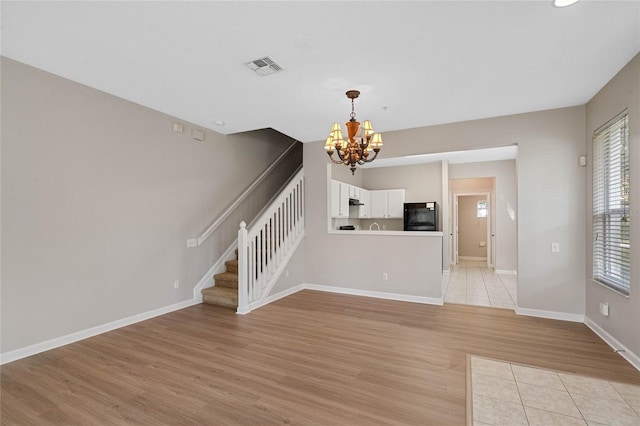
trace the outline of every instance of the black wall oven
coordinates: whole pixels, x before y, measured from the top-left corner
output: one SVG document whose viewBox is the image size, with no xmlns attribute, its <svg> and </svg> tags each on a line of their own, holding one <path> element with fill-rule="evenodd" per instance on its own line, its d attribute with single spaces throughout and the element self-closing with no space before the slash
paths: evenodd
<svg viewBox="0 0 640 426">
<path fill-rule="evenodd" d="M 404 203 L 404 231 L 438 231 L 438 204 L 435 202 L 423 202 L 421 203 Z"/>
</svg>

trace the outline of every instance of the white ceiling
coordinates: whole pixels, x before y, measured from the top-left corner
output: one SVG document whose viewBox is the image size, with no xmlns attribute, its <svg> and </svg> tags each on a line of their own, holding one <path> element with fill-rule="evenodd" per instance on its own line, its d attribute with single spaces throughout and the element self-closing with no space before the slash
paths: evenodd
<svg viewBox="0 0 640 426">
<path fill-rule="evenodd" d="M 220 2 L 15 2 L 1 1 L 3 55 L 222 133 L 232 133 L 270 127 L 304 142 L 324 140 L 333 121 L 347 122 L 351 106 L 343 92 L 358 88 L 362 93 L 355 105 L 359 120 L 370 119 L 379 132 L 584 104 L 640 50 L 640 1 L 583 1 L 566 8 L 554 8 L 549 1 L 475 1 L 401 1 L 379 2 L 350 1 Z M 286 71 L 261 78 L 244 64 L 268 54 L 282 65 Z"/>
</svg>

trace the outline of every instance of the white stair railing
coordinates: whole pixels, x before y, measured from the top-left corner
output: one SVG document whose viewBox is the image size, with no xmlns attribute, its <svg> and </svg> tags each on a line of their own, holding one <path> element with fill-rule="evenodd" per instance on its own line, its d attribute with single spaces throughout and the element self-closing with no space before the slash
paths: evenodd
<svg viewBox="0 0 640 426">
<path fill-rule="evenodd" d="M 304 236 L 304 175 L 301 169 L 264 213 L 254 221 L 248 230 L 243 221 L 238 232 L 238 314 L 247 314 L 265 298 L 275 283 L 295 250 Z"/>
</svg>

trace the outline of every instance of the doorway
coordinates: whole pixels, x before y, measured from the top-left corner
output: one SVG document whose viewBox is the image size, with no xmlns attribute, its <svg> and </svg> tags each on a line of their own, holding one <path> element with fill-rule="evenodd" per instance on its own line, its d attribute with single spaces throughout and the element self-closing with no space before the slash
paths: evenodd
<svg viewBox="0 0 640 426">
<path fill-rule="evenodd" d="M 496 266 L 500 261 L 496 256 L 496 251 L 506 257 L 505 249 L 501 252 L 497 251 L 496 236 L 496 218 L 500 212 L 496 210 L 495 177 L 449 179 L 450 231 L 450 257 L 451 261 L 450 272 L 444 282 L 443 288 L 444 302 L 502 308 L 515 309 L 516 303 L 517 280 L 515 274 L 510 274 L 497 270 Z M 511 240 L 502 238 L 503 244 L 507 244 L 506 248 L 511 247 Z M 500 203 L 501 209 L 505 201 L 501 199 Z"/>
<path fill-rule="evenodd" d="M 492 205 L 490 192 L 481 192 L 479 193 L 454 193 L 453 249 L 453 256 L 454 264 L 458 264 L 460 260 L 470 260 L 479 262 L 493 269 L 492 230 Z"/>
</svg>

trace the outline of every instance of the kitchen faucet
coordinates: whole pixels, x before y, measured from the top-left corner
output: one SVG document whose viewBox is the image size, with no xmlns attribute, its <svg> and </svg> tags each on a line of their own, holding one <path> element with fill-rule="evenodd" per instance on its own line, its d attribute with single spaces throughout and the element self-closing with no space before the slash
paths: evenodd
<svg viewBox="0 0 640 426">
<path fill-rule="evenodd" d="M 370 232 L 372 229 L 373 225 L 375 225 L 376 226 L 378 231 L 380 231 L 380 225 L 379 227 L 378 223 L 375 222 L 371 224 L 369 228 Z"/>
</svg>

